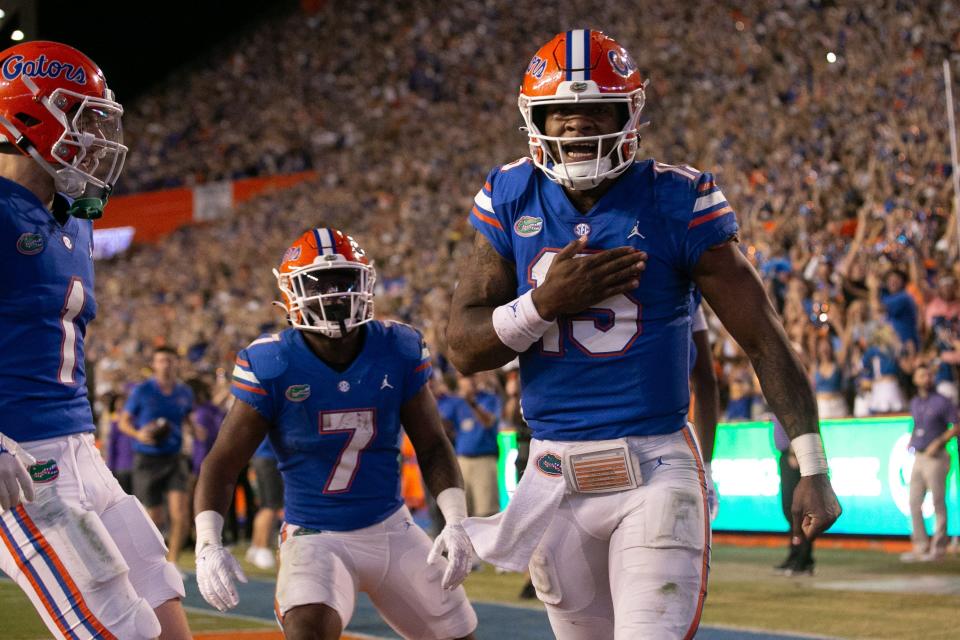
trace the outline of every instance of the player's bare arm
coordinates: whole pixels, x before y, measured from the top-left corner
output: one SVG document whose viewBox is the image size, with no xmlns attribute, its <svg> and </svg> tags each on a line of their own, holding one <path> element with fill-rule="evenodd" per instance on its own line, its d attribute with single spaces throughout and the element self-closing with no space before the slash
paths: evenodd
<svg viewBox="0 0 960 640">
<path fill-rule="evenodd" d="M 472 252 L 465 260 L 460 279 L 454 291 L 446 334 L 452 361 L 460 372 L 467 374 L 499 367 L 515 358 L 516 353 L 500 341 L 493 327 L 492 320 L 492 309 L 513 299 L 517 286 L 514 265 L 504 260 L 481 233 L 476 233 Z"/>
<path fill-rule="evenodd" d="M 237 478 L 268 432 L 270 424 L 257 410 L 242 400 L 236 400 L 225 417 L 220 431 L 210 453 L 201 467 L 195 494 L 195 509 L 197 513 L 207 510 L 212 510 L 223 515 L 229 507 Z"/>
<path fill-rule="evenodd" d="M 402 406 L 400 414 L 401 422 L 415 449 L 419 465 L 425 482 L 432 495 L 437 496 L 446 489 L 452 487 L 463 488 L 462 478 L 453 448 L 444 431 L 444 427 L 437 407 L 436 400 L 426 384 L 421 390 Z"/>
<path fill-rule="evenodd" d="M 232 555 L 222 545 L 223 515 L 229 507 L 237 477 L 262 441 L 271 424 L 255 409 L 244 401 L 237 399 L 231 406 L 212 449 L 201 468 L 195 493 L 197 582 L 201 593 L 205 600 L 222 612 L 237 605 L 239 600 L 234 583 L 235 579 L 246 583 L 246 578 Z"/>
<path fill-rule="evenodd" d="M 503 343 L 494 327 L 492 314 L 496 307 L 508 303 L 516 293 L 516 277 L 513 265 L 504 260 L 481 233 L 477 233 L 472 254 L 463 270 L 464 275 L 454 293 L 447 338 L 451 351 L 451 359 L 460 371 L 467 373 L 496 368 L 512 360 L 517 352 Z M 631 291 L 639 285 L 639 279 L 645 267 L 646 254 L 631 247 L 622 247 L 601 251 L 577 258 L 578 253 L 587 250 L 588 238 L 584 236 L 571 242 L 559 252 L 549 269 L 543 285 L 534 290 L 530 297 L 542 321 L 553 321 L 561 314 L 574 314 L 594 306 L 612 296 Z"/>
<path fill-rule="evenodd" d="M 462 478 L 450 440 L 446 437 L 435 399 L 428 385 L 424 386 L 400 408 L 400 420 L 414 447 L 422 474 L 429 490 L 435 498 L 446 522 L 445 526 L 436 539 L 427 560 L 430 565 L 439 562 L 442 554 L 446 552 L 448 562 L 441 580 L 444 589 L 453 589 L 459 586 L 468 575 L 475 551 L 461 523 L 467 516 L 466 500 Z"/>
<path fill-rule="evenodd" d="M 691 382 L 694 394 L 694 424 L 697 430 L 705 462 L 709 463 L 713 456 L 714 443 L 719 412 L 719 399 L 716 375 L 707 331 L 698 331 L 693 334 L 692 338 L 697 350 L 697 356 L 691 374 Z"/>
<path fill-rule="evenodd" d="M 756 272 L 742 255 L 734 242 L 729 241 L 704 252 L 693 273 L 693 278 L 712 308 L 731 335 L 745 351 L 756 371 L 765 397 L 792 441 L 804 434 L 819 434 L 817 409 L 815 399 L 802 365 L 793 350 Z M 796 489 L 793 505 L 793 528 L 795 536 L 802 535 L 812 539 L 830 527 L 842 513 L 826 473 L 804 475 Z"/>
</svg>

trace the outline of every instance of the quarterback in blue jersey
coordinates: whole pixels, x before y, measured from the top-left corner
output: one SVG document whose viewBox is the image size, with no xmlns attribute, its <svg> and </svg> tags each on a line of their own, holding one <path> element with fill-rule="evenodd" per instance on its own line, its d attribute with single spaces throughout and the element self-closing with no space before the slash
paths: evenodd
<svg viewBox="0 0 960 640">
<path fill-rule="evenodd" d="M 688 167 L 635 160 L 644 87 L 635 63 L 625 48 L 598 31 L 574 30 L 557 35 L 536 53 L 526 70 L 519 98 L 531 156 L 492 170 L 475 199 L 469 220 L 479 233 L 455 291 L 447 333 L 451 362 L 464 373 L 499 367 L 520 355 L 523 414 L 533 433 L 528 467 L 507 510 L 489 519 L 466 519 L 464 526 L 480 556 L 498 566 L 521 571 L 527 563 L 539 597 L 546 605 L 554 633 L 562 640 L 617 638 L 691 638 L 696 633 L 706 593 L 710 543 L 703 462 L 694 434 L 688 424 L 692 292 L 698 287 L 726 327 L 750 356 L 770 403 L 803 454 L 804 475 L 793 503 L 793 535 L 814 537 L 835 522 L 841 510 L 828 480 L 814 402 L 801 367 L 755 273 L 736 247 L 738 228 L 733 210 L 711 174 Z"/>
<path fill-rule="evenodd" d="M 404 324 L 373 320 L 374 269 L 356 242 L 336 229 L 320 228 L 307 231 L 288 249 L 276 274 L 291 328 L 256 340 L 238 354 L 231 387 L 236 400 L 224 421 L 218 439 L 202 467 L 196 492 L 197 574 L 201 595 L 222 611 L 238 603 L 234 579 L 245 580 L 234 558 L 222 547 L 221 530 L 236 477 L 266 435 L 274 449 L 285 489 L 276 608 L 286 638 L 338 638 L 351 619 L 358 590 L 366 592 L 384 618 L 403 638 L 430 639 L 472 638 L 477 619 L 460 584 L 469 571 L 473 551 L 461 523 L 466 516 L 466 502 L 456 461 L 428 384 L 432 372 L 429 353 L 418 331 Z M 401 424 L 414 446 L 425 479 L 447 523 L 434 544 L 414 522 L 400 495 L 400 452 Z"/>
<path fill-rule="evenodd" d="M 28 42 L 0 52 L 0 270 L 3 274 L 0 290 L 0 568 L 24 590 L 55 638 L 189 638 L 190 634 L 180 602 L 185 590 L 176 568 L 166 561 L 163 540 L 137 500 L 123 492 L 94 447 L 94 427 L 85 378 L 84 341 L 87 325 L 95 317 L 92 220 L 99 217 L 121 171 L 127 149 L 122 142 L 122 108 L 108 88 L 102 71 L 81 52 L 57 42 Z"/>
</svg>

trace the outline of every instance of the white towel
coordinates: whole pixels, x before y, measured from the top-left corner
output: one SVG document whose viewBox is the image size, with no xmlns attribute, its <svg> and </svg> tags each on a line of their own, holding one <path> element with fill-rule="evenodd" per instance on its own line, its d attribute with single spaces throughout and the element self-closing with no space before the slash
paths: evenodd
<svg viewBox="0 0 960 640">
<path fill-rule="evenodd" d="M 478 554 L 483 560 L 503 569 L 522 572 L 526 569 L 530 559 L 547 528 L 551 523 L 566 489 L 560 466 L 564 449 L 571 444 L 532 440 L 529 460 L 524 474 L 506 510 L 492 516 L 483 518 L 468 518 L 462 522 Z"/>
</svg>

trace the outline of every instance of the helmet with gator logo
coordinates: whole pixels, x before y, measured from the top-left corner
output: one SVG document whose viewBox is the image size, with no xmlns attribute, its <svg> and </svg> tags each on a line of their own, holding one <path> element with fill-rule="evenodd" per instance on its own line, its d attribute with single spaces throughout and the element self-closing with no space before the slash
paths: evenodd
<svg viewBox="0 0 960 640">
<path fill-rule="evenodd" d="M 552 180 L 572 189 L 590 189 L 626 170 L 634 160 L 639 140 L 638 130 L 640 114 L 645 102 L 644 83 L 630 54 L 613 39 L 596 30 L 578 29 L 559 33 L 536 53 L 526 69 L 520 91 L 518 105 L 525 122 L 531 156 L 535 164 Z M 545 106 L 563 104 L 621 104 L 621 130 L 594 136 L 569 137 L 545 136 L 544 131 Z M 571 161 L 564 150 L 571 145 L 592 146 L 595 155 L 594 159 Z"/>
<path fill-rule="evenodd" d="M 373 319 L 373 293 L 376 277 L 374 268 L 356 241 L 338 230 L 330 228 L 315 228 L 305 232 L 286 250 L 279 268 L 274 270 L 283 299 L 282 305 L 286 311 L 290 325 L 299 329 L 318 332 L 333 338 L 343 337 L 353 329 Z"/>
<path fill-rule="evenodd" d="M 56 189 L 74 200 L 70 213 L 79 217 L 96 218 L 102 215 L 103 208 L 122 170 L 127 150 L 124 145 L 121 121 L 123 110 L 110 89 L 100 68 L 84 54 L 64 44 L 44 41 L 34 41 L 16 45 L 0 53 L 0 140 L 12 145 L 21 153 L 30 156 L 54 177 Z"/>
</svg>

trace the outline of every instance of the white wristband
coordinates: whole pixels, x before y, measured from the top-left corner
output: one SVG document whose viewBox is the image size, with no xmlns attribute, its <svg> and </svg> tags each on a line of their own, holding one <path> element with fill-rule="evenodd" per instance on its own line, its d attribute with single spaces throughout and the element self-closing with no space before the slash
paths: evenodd
<svg viewBox="0 0 960 640">
<path fill-rule="evenodd" d="M 499 338 L 504 345 L 517 352 L 522 353 L 529 349 L 531 345 L 540 339 L 554 322 L 544 320 L 538 312 L 533 302 L 531 289 L 513 301 L 495 308 L 492 315 L 493 326 Z"/>
<path fill-rule="evenodd" d="M 791 440 L 791 445 L 798 461 L 801 476 L 825 474 L 829 471 L 820 433 L 806 433 Z"/>
<path fill-rule="evenodd" d="M 437 505 L 448 525 L 459 525 L 467 516 L 467 509 L 464 489 L 457 487 L 450 487 L 440 492 L 436 499 Z"/>
<path fill-rule="evenodd" d="M 196 538 L 196 549 L 198 550 L 208 544 L 222 545 L 222 530 L 224 522 L 223 516 L 215 511 L 211 510 L 206 510 L 199 513 L 195 516 Z"/>
</svg>

